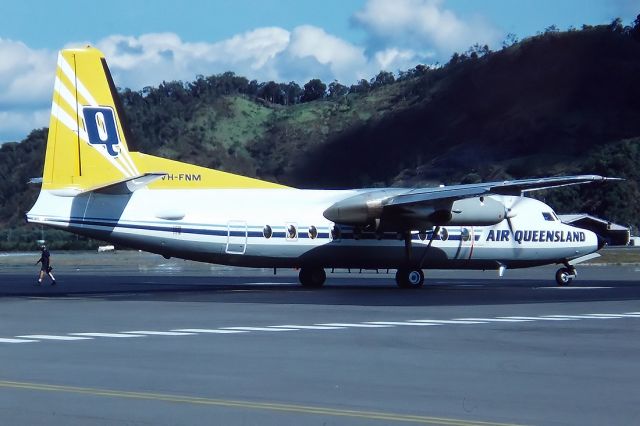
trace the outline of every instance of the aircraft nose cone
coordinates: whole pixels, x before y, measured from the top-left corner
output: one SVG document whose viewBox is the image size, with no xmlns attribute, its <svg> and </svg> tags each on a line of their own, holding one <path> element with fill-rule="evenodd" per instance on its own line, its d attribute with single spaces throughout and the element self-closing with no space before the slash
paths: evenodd
<svg viewBox="0 0 640 426">
<path fill-rule="evenodd" d="M 598 245 L 598 250 L 600 250 L 603 248 L 607 245 L 607 241 L 601 236 L 600 235 L 596 234 Z"/>
</svg>

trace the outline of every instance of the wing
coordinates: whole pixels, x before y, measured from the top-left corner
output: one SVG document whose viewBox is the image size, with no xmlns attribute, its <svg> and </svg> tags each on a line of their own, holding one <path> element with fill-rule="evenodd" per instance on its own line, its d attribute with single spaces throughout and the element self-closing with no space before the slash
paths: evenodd
<svg viewBox="0 0 640 426">
<path fill-rule="evenodd" d="M 620 179 L 603 177 L 596 175 L 552 177 L 448 186 L 432 188 L 372 190 L 340 201 L 325 210 L 324 216 L 334 222 L 347 225 L 362 226 L 374 224 L 378 227 L 383 224 L 386 229 L 400 230 L 415 229 L 436 225 L 453 224 L 482 226 L 498 223 L 506 217 L 505 207 L 500 202 L 483 196 L 492 194 L 521 196 L 523 193 L 558 187 Z M 454 223 L 450 222 L 455 215 L 458 220 Z"/>
</svg>

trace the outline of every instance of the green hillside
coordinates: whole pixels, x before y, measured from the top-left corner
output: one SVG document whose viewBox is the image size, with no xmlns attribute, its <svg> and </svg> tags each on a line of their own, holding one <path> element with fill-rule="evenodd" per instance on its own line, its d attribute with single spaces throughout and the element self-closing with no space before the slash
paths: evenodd
<svg viewBox="0 0 640 426">
<path fill-rule="evenodd" d="M 121 90 L 121 96 L 129 122 L 131 149 L 304 188 L 337 188 L 392 185 L 414 186 L 577 173 L 594 173 L 627 178 L 621 183 L 565 189 L 539 195 L 560 212 L 583 211 L 636 227 L 640 224 L 640 172 L 640 25 L 624 28 L 615 22 L 610 26 L 589 27 L 579 31 L 558 32 L 552 30 L 492 53 L 479 45 L 462 54 L 455 54 L 447 65 L 434 68 L 420 65 L 395 75 L 384 71 L 370 81 L 362 81 L 348 88 L 334 81 L 328 87 L 314 79 L 303 88 L 294 83 L 258 83 L 230 73 L 199 78 L 191 83 L 171 82 L 141 91 Z M 25 184 L 29 178 L 41 175 L 46 129 L 37 130 L 21 143 L 4 143 L 0 148 L 0 249 L 26 248 L 40 230 L 24 226 L 22 217 L 36 197 L 38 188 Z M 88 243 L 75 237 L 54 237 L 63 247 L 80 247 Z"/>
</svg>

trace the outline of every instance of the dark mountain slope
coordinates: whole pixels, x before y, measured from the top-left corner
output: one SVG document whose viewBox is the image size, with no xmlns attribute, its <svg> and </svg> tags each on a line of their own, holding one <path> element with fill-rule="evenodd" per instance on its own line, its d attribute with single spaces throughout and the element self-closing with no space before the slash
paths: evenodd
<svg viewBox="0 0 640 426">
<path fill-rule="evenodd" d="M 483 178 L 509 176 L 518 177 L 578 170 L 582 159 L 594 147 L 640 134 L 640 43 L 624 34 L 612 32 L 606 26 L 583 31 L 545 34 L 481 58 L 448 64 L 444 69 L 432 71 L 416 80 L 411 91 L 419 93 L 420 101 L 416 106 L 351 129 L 317 148 L 291 174 L 296 183 L 311 183 L 315 186 L 356 186 L 373 182 L 391 183 L 389 177 L 406 177 L 409 184 L 433 180 L 454 181 L 473 171 Z M 331 164 L 332 173 L 326 173 L 326 164 Z"/>
</svg>

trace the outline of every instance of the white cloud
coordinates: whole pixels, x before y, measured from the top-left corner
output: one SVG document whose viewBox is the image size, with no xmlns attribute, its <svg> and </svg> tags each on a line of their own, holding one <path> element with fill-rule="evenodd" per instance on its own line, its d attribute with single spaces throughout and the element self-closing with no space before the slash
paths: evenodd
<svg viewBox="0 0 640 426">
<path fill-rule="evenodd" d="M 333 78 L 345 82 L 351 82 L 370 74 L 368 61 L 364 53 L 364 48 L 354 45 L 327 33 L 322 28 L 306 25 L 295 28 L 291 35 L 291 40 L 286 53 L 295 59 L 312 58 L 329 69 Z"/>
<path fill-rule="evenodd" d="M 19 141 L 23 139 L 34 129 L 44 127 L 48 125 L 50 114 L 50 107 L 44 109 L 22 110 L 0 110 L 0 143 L 10 141 Z"/>
<path fill-rule="evenodd" d="M 30 105 L 35 102 L 43 105 L 43 101 L 51 92 L 53 86 L 56 55 L 48 51 L 31 49 L 23 43 L 0 38 L 0 86 L 0 111 L 4 110 L 5 105 Z"/>
<path fill-rule="evenodd" d="M 493 45 L 500 40 L 501 33 L 479 16 L 466 20 L 459 17 L 452 11 L 445 8 L 443 0 L 369 0 L 363 8 L 354 15 L 353 20 L 357 25 L 365 29 L 371 38 L 370 42 L 374 48 L 379 49 L 383 46 L 399 48 L 412 49 L 428 52 L 433 49 L 441 59 L 447 58 L 455 51 L 465 50 L 475 43 Z"/>
<path fill-rule="evenodd" d="M 50 99 L 53 86 L 56 57 L 54 53 L 44 50 L 31 49 L 22 42 L 4 39 L 0 39 L 0 103 L 0 143 L 7 141 L 18 141 L 24 138 L 31 130 L 48 125 Z"/>
<path fill-rule="evenodd" d="M 290 35 L 288 31 L 275 27 L 267 27 L 247 32 L 219 42 L 211 43 L 200 42 L 196 43 L 183 42 L 178 35 L 171 33 L 161 33 L 145 34 L 138 37 L 131 36 L 115 35 L 100 40 L 96 45 L 105 54 L 117 84 L 122 87 L 130 87 L 136 89 L 149 85 L 156 85 L 164 81 L 177 80 L 192 81 L 197 74 L 208 75 L 232 70 L 238 74 L 253 78 L 271 78 L 274 72 L 269 69 L 268 62 L 287 47 Z"/>
<path fill-rule="evenodd" d="M 407 49 L 402 50 L 397 48 L 390 48 L 376 52 L 374 56 L 377 70 L 384 70 L 391 71 L 399 69 L 408 69 L 416 64 L 418 55 L 413 50 Z"/>
</svg>

